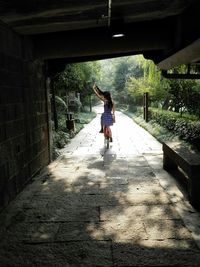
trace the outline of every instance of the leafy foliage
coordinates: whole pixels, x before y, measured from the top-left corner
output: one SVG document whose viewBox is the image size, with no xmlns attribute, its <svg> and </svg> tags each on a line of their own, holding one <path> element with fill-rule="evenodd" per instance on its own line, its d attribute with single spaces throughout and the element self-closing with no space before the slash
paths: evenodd
<svg viewBox="0 0 200 267">
<path fill-rule="evenodd" d="M 53 139 L 54 147 L 58 148 L 62 148 L 69 142 L 70 138 L 70 134 L 65 132 L 61 130 L 57 131 L 54 131 L 53 134 Z"/>
<path fill-rule="evenodd" d="M 65 97 L 68 92 L 71 92 L 80 93 L 81 97 L 81 101 L 82 105 L 88 104 L 88 96 L 92 94 L 92 86 L 96 77 L 99 77 L 100 66 L 99 62 L 85 62 L 81 63 L 67 64 L 64 71 L 56 75 L 55 80 L 56 95 L 60 96 Z"/>
<path fill-rule="evenodd" d="M 200 99 L 200 85 L 199 81 L 191 80 L 174 80 L 163 78 L 160 71 L 152 61 L 144 59 L 141 55 L 138 56 L 133 56 L 110 59 L 98 61 L 70 64 L 66 65 L 65 71 L 57 75 L 56 84 L 56 89 L 57 95 L 65 96 L 68 91 L 80 92 L 81 96 L 81 100 L 83 107 L 93 102 L 98 100 L 93 94 L 92 88 L 94 80 L 102 90 L 110 91 L 117 105 L 127 105 L 132 108 L 138 105 L 142 105 L 143 97 L 143 92 L 149 92 L 151 106 L 156 107 L 161 107 L 167 110 L 172 110 L 178 112 L 188 112 L 200 116 L 200 107 L 199 103 Z M 175 70 L 176 72 L 185 71 L 185 66 L 181 66 Z"/>
<path fill-rule="evenodd" d="M 200 123 L 197 117 L 186 114 L 182 117 L 180 113 L 165 111 L 164 111 L 156 109 L 150 109 L 149 111 L 151 120 L 155 121 L 169 130 L 172 131 L 179 136 L 184 140 L 193 144 L 200 149 Z"/>
<path fill-rule="evenodd" d="M 199 143 L 199 126 L 195 117 L 184 115 L 189 113 L 200 117 L 200 81 L 192 80 L 167 79 L 162 76 L 160 71 L 152 61 L 144 59 L 141 55 L 138 56 L 126 57 L 103 60 L 99 61 L 87 62 L 66 65 L 65 71 L 57 75 L 55 81 L 55 88 L 56 94 L 65 100 L 66 92 L 71 92 L 80 93 L 81 97 L 82 109 L 94 103 L 98 100 L 96 96 L 94 96 L 92 88 L 94 81 L 104 91 L 110 91 L 117 107 L 122 106 L 131 111 L 137 110 L 137 107 L 143 105 L 143 94 L 149 92 L 149 102 L 152 107 L 157 107 L 162 108 L 162 112 L 151 109 L 151 115 L 153 120 L 170 130 L 179 135 L 185 140 Z M 175 70 L 177 73 L 185 71 L 185 66 L 181 66 Z M 62 130 L 61 122 L 63 119 L 60 118 L 59 126 Z M 77 108 L 76 112 L 78 112 L 80 107 L 77 103 Z M 63 105 L 63 112 L 65 112 L 65 108 Z"/>
</svg>

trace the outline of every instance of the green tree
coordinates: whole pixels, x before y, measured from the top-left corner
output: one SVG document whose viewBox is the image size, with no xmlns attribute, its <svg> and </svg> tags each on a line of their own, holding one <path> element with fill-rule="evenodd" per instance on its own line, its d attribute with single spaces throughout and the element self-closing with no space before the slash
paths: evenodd
<svg viewBox="0 0 200 267">
<path fill-rule="evenodd" d="M 116 66 L 115 72 L 114 75 L 114 80 L 113 85 L 116 91 L 123 91 L 125 87 L 128 71 L 128 65 L 127 58 L 122 58 L 118 63 Z"/>
<path fill-rule="evenodd" d="M 126 85 L 127 99 L 129 99 L 129 103 L 127 104 L 132 104 L 135 106 L 140 106 L 142 105 L 143 97 L 144 92 L 148 92 L 149 91 L 148 86 L 146 83 L 146 81 L 142 78 L 129 77 L 129 78 L 127 81 Z"/>
<path fill-rule="evenodd" d="M 125 57 L 117 59 L 116 58 L 113 76 L 114 78 L 113 83 L 113 87 L 116 93 L 115 94 L 116 100 L 117 98 L 118 103 L 123 104 L 131 104 L 132 100 L 128 91 L 126 87 L 126 84 L 130 76 L 131 77 L 140 77 L 143 75 L 143 71 L 140 64 L 139 63 L 139 57 L 135 57 L 131 56 L 133 57 Z"/>
<path fill-rule="evenodd" d="M 67 93 L 72 91 L 81 94 L 81 99 L 84 103 L 88 101 L 88 96 L 91 95 L 91 90 L 95 77 L 99 77 L 99 75 L 100 67 L 99 62 L 95 61 L 93 62 L 85 62 L 81 63 L 67 64 L 64 71 L 60 73 L 57 74 L 56 79 L 55 85 L 56 89 L 56 94 L 60 96 L 65 97 Z"/>
<path fill-rule="evenodd" d="M 169 88 L 170 89 L 169 81 L 166 79 L 161 75 L 161 71 L 158 68 L 153 62 L 154 61 L 146 60 L 144 62 L 144 79 L 145 79 L 149 89 L 148 90 L 150 94 L 151 102 L 154 106 L 160 106 L 163 108 L 167 108 L 168 104 L 168 101 L 170 98 Z"/>
<path fill-rule="evenodd" d="M 169 97 L 169 85 L 168 81 L 161 76 L 161 73 L 153 62 L 149 60 L 145 60 L 142 56 L 138 56 L 136 59 L 136 63 L 139 65 L 139 69 L 143 69 L 140 71 L 140 75 L 138 78 L 133 72 L 133 76 L 130 76 L 126 84 L 126 89 L 129 95 L 129 98 L 132 98 L 134 104 L 137 105 L 142 105 L 143 95 L 146 91 L 147 92 L 149 93 L 151 104 L 155 106 L 161 106 L 163 107 Z"/>
<path fill-rule="evenodd" d="M 194 91 L 193 88 L 194 88 L 196 83 L 195 80 L 188 80 L 182 79 L 184 80 L 176 79 L 171 79 L 173 80 L 169 80 L 170 88 L 169 93 L 170 91 L 171 97 L 171 107 L 172 107 L 174 111 L 179 112 L 179 111 L 188 110 L 192 111 L 194 109 L 190 109 L 191 106 L 195 107 L 194 106 L 192 102 L 194 101 L 194 98 L 191 99 L 192 95 L 194 95 Z"/>
<path fill-rule="evenodd" d="M 198 115 L 196 116 L 200 117 L 200 86 L 200 82 L 198 79 L 193 86 L 191 91 L 191 86 L 187 87 L 187 103 L 186 105 L 189 113 L 190 112 L 191 114 Z"/>
</svg>

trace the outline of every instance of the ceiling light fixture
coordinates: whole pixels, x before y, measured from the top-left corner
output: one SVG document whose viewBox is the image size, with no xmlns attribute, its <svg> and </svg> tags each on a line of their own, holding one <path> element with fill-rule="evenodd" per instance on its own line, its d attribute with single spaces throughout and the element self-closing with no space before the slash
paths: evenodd
<svg viewBox="0 0 200 267">
<path fill-rule="evenodd" d="M 124 26 L 124 22 L 123 18 L 116 18 L 118 19 L 113 19 L 112 18 L 110 27 L 111 33 L 112 38 L 120 38 L 125 36 Z"/>
<path fill-rule="evenodd" d="M 120 38 L 125 36 L 124 31 L 124 22 L 123 18 L 119 18 L 111 19 L 111 12 L 112 4 L 112 0 L 108 0 L 108 27 L 110 30 L 112 39 L 113 38 Z"/>
<path fill-rule="evenodd" d="M 117 33 L 119 34 L 112 34 L 113 39 L 114 38 L 118 38 L 123 37 L 126 35 L 122 33 Z"/>
</svg>

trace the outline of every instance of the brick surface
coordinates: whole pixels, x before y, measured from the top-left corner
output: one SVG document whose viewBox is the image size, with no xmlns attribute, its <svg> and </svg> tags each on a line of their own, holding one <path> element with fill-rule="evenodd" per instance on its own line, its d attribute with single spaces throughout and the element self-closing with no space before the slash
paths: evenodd
<svg viewBox="0 0 200 267">
<path fill-rule="evenodd" d="M 28 37 L 23 39 L 4 25 L 0 23 L 0 37 L 1 41 L 0 46 L 0 160 L 2 166 L 6 161 L 8 165 L 8 171 L 2 171 L 1 175 L 3 175 L 2 180 L 7 179 L 3 191 L 3 195 L 0 208 L 7 204 L 16 196 L 16 192 L 20 192 L 26 182 L 43 167 L 47 165 L 49 161 L 48 154 L 48 134 L 46 102 L 46 95 L 43 68 L 43 62 L 38 60 L 34 61 L 32 57 L 33 49 L 31 42 Z M 22 46 L 24 49 L 22 57 Z M 41 110 L 43 112 L 40 116 Z"/>
</svg>

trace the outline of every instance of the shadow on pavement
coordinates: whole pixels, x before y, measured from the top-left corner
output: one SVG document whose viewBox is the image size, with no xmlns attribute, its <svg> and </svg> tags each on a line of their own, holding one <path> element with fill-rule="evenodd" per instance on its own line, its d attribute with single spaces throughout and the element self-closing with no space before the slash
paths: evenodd
<svg viewBox="0 0 200 267">
<path fill-rule="evenodd" d="M 70 157 L 64 156 L 54 168 L 49 168 L 49 173 L 35 179 L 1 215 L 1 221 L 0 266 L 4 267 L 27 266 L 53 267 L 74 266 L 191 266 L 200 266 L 200 253 L 191 235 L 174 209 L 167 194 L 162 189 L 156 177 L 143 156 L 129 156 L 128 159 L 107 154 L 103 158 L 99 156 Z"/>
</svg>

